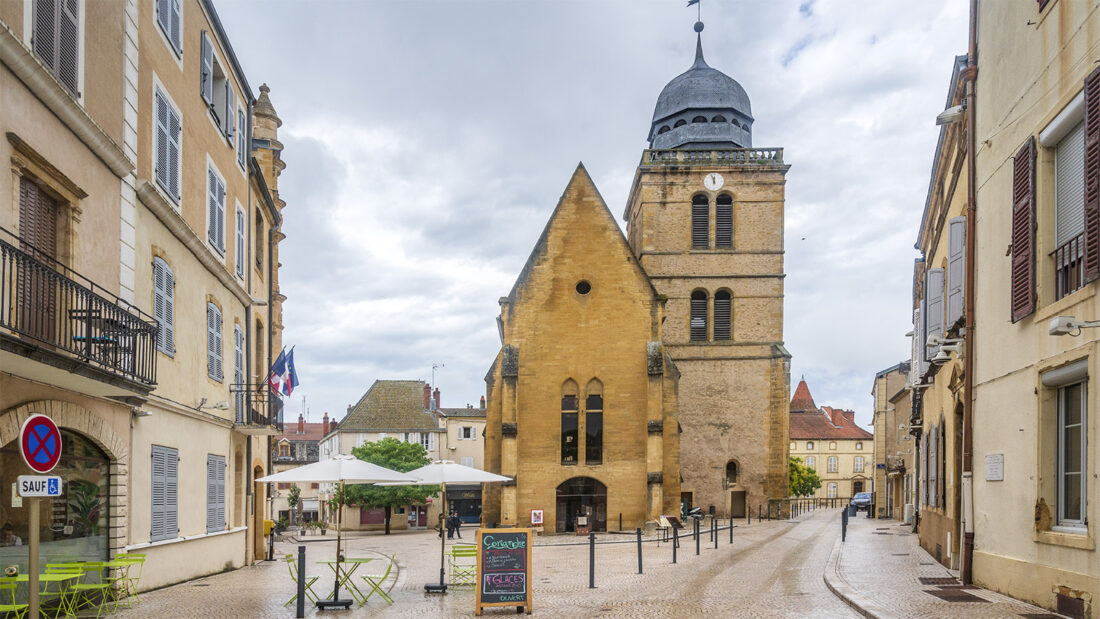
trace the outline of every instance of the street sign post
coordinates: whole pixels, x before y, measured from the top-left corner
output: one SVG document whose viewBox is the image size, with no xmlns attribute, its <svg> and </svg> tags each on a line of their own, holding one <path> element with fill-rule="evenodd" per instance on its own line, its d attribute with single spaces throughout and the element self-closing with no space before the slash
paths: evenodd
<svg viewBox="0 0 1100 619">
<path fill-rule="evenodd" d="M 32 415 L 22 425 L 19 437 L 19 447 L 22 458 L 31 471 L 39 475 L 18 476 L 19 495 L 28 499 L 29 515 L 28 609 L 27 616 L 39 618 L 39 573 L 40 521 L 41 501 L 43 497 L 60 497 L 62 489 L 62 479 L 56 476 L 44 476 L 57 466 L 62 454 L 62 442 L 59 430 L 53 420 L 44 415 Z"/>
</svg>

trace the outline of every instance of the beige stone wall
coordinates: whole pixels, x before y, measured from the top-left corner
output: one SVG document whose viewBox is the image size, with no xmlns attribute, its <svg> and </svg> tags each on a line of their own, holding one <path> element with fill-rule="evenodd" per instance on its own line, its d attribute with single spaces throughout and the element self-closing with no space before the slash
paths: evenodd
<svg viewBox="0 0 1100 619">
<path fill-rule="evenodd" d="M 484 462 L 485 442 L 484 436 L 486 423 L 485 418 L 472 418 L 455 417 L 447 419 L 446 445 L 443 445 L 440 451 L 441 457 L 459 463 L 466 457 L 473 458 L 473 468 L 485 470 Z M 459 433 L 462 427 L 473 427 L 476 433 L 476 439 L 465 439 L 459 438 Z"/>
<path fill-rule="evenodd" d="M 719 515 L 728 515 L 731 504 L 730 490 L 745 490 L 749 505 L 787 496 L 787 457 L 789 392 L 789 359 L 783 349 L 783 237 L 785 165 L 711 165 L 639 167 L 626 211 L 630 244 L 660 294 L 667 297 L 663 339 L 682 376 L 679 387 L 683 492 L 690 492 L 693 503 L 705 508 L 714 504 Z M 710 239 L 715 237 L 714 204 L 719 193 L 733 197 L 734 234 L 733 249 L 691 249 L 691 197 L 706 194 L 711 206 Z M 730 341 L 689 342 L 690 293 L 699 288 L 708 292 L 708 316 L 713 316 L 714 293 L 726 289 L 732 295 L 732 337 Z M 733 489 L 724 484 L 726 464 L 734 460 L 740 465 L 741 479 Z M 722 173 L 726 184 L 717 192 L 705 190 L 702 180 L 710 172 Z M 713 337 L 713 321 L 708 320 L 708 340 Z"/>
<path fill-rule="evenodd" d="M 916 442 L 910 432 L 898 429 L 902 425 L 908 426 L 911 409 L 907 391 L 903 391 L 909 372 L 896 371 L 876 377 L 872 393 L 875 407 L 874 418 L 874 487 L 877 517 L 903 520 L 906 503 L 913 499 L 904 495 L 906 478 L 915 474 L 914 466 L 916 450 Z"/>
<path fill-rule="evenodd" d="M 854 482 L 863 482 L 862 492 L 870 492 L 874 462 L 873 439 L 826 439 L 811 440 L 797 439 L 791 441 L 790 456 L 802 458 L 804 465 L 807 457 L 815 457 L 814 468 L 822 482 L 822 486 L 813 494 L 814 498 L 824 498 L 829 496 L 829 484 L 836 483 L 836 498 L 847 500 L 854 496 Z M 837 472 L 828 472 L 828 457 L 837 457 Z M 856 470 L 856 457 L 863 457 L 863 468 L 862 472 Z M 808 443 L 813 443 L 813 449 L 808 449 Z"/>
</svg>

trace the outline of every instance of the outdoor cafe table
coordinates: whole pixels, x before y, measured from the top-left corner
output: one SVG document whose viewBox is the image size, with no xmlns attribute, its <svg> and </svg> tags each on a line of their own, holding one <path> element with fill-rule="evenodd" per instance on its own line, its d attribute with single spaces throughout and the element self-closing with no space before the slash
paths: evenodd
<svg viewBox="0 0 1100 619">
<path fill-rule="evenodd" d="M 317 563 L 328 565 L 333 571 L 335 575 L 339 580 L 340 585 L 350 592 L 357 603 L 362 606 L 366 599 L 361 591 L 357 587 L 352 579 L 355 572 L 360 566 L 373 560 L 373 558 L 346 558 L 341 561 L 331 560 L 318 561 Z M 343 570 L 343 577 L 340 576 L 340 564 L 351 565 L 350 569 L 345 567 Z"/>
<path fill-rule="evenodd" d="M 44 584 L 46 588 L 42 593 L 54 594 L 58 596 L 60 608 L 67 609 L 70 605 L 69 597 L 67 591 L 63 586 L 66 581 L 83 578 L 83 572 L 77 573 L 43 573 L 38 575 L 38 582 Z M 29 574 L 20 574 L 14 578 L 17 583 L 25 582 L 29 583 Z M 51 582 L 57 583 L 57 591 L 51 592 L 46 590 Z M 65 613 L 67 617 L 71 614 L 66 610 Z"/>
</svg>

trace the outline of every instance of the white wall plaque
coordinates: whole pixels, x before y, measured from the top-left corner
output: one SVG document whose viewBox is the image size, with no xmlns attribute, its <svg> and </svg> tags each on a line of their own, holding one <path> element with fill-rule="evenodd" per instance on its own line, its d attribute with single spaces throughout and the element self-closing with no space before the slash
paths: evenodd
<svg viewBox="0 0 1100 619">
<path fill-rule="evenodd" d="M 985 481 L 1004 481 L 1004 454 L 987 454 L 985 457 Z"/>
</svg>

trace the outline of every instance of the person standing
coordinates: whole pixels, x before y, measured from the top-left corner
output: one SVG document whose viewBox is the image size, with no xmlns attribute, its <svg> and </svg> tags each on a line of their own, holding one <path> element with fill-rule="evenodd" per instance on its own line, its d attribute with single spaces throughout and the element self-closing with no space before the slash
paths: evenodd
<svg viewBox="0 0 1100 619">
<path fill-rule="evenodd" d="M 461 527 L 461 521 L 458 515 L 456 510 L 452 510 L 451 519 L 453 530 L 458 539 L 461 539 L 461 535 L 460 531 Z"/>
</svg>

